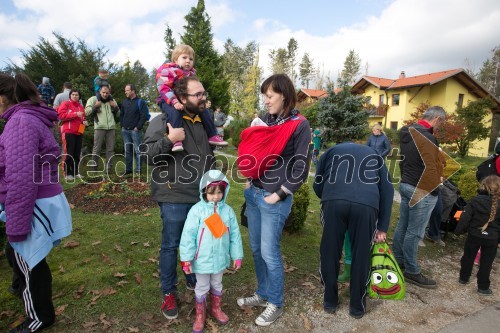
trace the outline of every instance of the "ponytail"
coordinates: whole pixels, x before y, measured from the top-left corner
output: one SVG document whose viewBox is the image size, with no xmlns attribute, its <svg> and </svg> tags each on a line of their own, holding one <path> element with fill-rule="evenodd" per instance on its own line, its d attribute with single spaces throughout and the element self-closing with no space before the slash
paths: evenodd
<svg viewBox="0 0 500 333">
<path fill-rule="evenodd" d="M 15 76 L 16 85 L 15 92 L 16 99 L 18 103 L 26 101 L 30 101 L 34 104 L 41 104 L 40 94 L 34 84 L 29 78 L 26 74 L 20 73 Z"/>
<path fill-rule="evenodd" d="M 500 198 L 500 177 L 494 175 L 490 175 L 481 181 L 480 189 L 487 191 L 492 198 L 492 204 L 489 218 L 487 222 L 481 227 L 481 231 L 483 232 L 487 229 L 489 225 L 495 218 L 497 210 L 498 205 L 498 201 Z"/>
</svg>

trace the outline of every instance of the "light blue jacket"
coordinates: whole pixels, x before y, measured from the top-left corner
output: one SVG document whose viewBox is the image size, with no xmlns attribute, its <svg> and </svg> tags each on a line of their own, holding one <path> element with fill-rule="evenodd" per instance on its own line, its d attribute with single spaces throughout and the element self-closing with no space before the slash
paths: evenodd
<svg viewBox="0 0 500 333">
<path fill-rule="evenodd" d="M 241 236 L 236 216 L 233 210 L 225 201 L 229 191 L 229 183 L 226 177 L 218 170 L 210 170 L 204 174 L 200 182 L 200 196 L 201 200 L 192 207 L 188 214 L 183 230 L 180 242 L 180 257 L 181 261 L 187 261 L 191 262 L 193 272 L 200 274 L 214 274 L 222 272 L 224 269 L 230 266 L 230 259 L 234 260 L 243 258 L 243 253 Z M 215 206 L 213 202 L 206 202 L 202 196 L 202 190 L 210 183 L 215 181 L 225 181 L 227 185 L 223 199 Z M 228 230 L 218 239 L 214 238 L 211 232 L 204 222 L 204 220 L 213 214 L 215 209 L 218 213 L 226 226 Z"/>
</svg>

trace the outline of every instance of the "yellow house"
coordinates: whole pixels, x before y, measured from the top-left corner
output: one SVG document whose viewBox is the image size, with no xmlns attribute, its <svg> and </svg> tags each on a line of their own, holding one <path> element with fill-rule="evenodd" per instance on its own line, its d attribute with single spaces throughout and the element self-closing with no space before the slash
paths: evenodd
<svg viewBox="0 0 500 333">
<path fill-rule="evenodd" d="M 320 98 L 326 97 L 327 95 L 327 91 L 323 90 L 310 89 L 306 89 L 302 88 L 297 93 L 297 102 L 300 104 L 305 105 L 309 105 L 315 102 Z"/>
<path fill-rule="evenodd" d="M 362 94 L 370 99 L 369 104 L 375 105 L 369 120 L 370 124 L 379 123 L 386 128 L 397 129 L 402 127 L 404 121 L 411 118 L 410 114 L 414 112 L 419 104 L 427 102 L 433 105 L 441 106 L 448 112 L 455 112 L 457 105 L 466 106 L 469 102 L 482 98 L 489 97 L 497 104 L 485 121 L 491 126 L 492 112 L 500 113 L 500 101 L 484 88 L 463 69 L 456 69 L 410 77 L 406 77 L 402 71 L 398 79 L 390 79 L 368 76 L 364 76 L 354 84 L 351 90 L 353 94 Z M 469 154 L 475 156 L 488 156 L 489 139 L 474 142 L 474 147 L 469 150 Z"/>
</svg>

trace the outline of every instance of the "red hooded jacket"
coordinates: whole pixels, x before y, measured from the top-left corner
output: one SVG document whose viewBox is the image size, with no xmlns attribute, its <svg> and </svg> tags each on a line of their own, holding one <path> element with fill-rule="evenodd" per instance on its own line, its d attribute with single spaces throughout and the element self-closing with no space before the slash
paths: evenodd
<svg viewBox="0 0 500 333">
<path fill-rule="evenodd" d="M 80 126 L 85 119 L 85 111 L 83 105 L 78 101 L 69 100 L 62 103 L 58 109 L 58 118 L 62 121 L 61 128 L 61 133 L 68 133 L 77 135 L 81 135 L 78 130 Z M 82 116 L 81 118 L 77 116 L 77 112 L 82 112 Z"/>
</svg>

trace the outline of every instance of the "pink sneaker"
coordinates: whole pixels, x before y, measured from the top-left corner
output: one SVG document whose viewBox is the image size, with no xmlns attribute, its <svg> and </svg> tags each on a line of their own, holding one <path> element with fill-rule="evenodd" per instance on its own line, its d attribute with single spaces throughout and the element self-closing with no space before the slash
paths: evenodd
<svg viewBox="0 0 500 333">
<path fill-rule="evenodd" d="M 184 150 L 183 146 L 182 141 L 177 141 L 179 142 L 175 142 L 172 149 L 172 152 L 175 152 L 184 151 Z"/>
<path fill-rule="evenodd" d="M 228 144 L 227 142 L 222 140 L 222 139 L 219 135 L 215 135 L 215 136 L 210 137 L 208 141 L 209 141 L 209 144 L 217 146 L 227 146 Z"/>
</svg>

